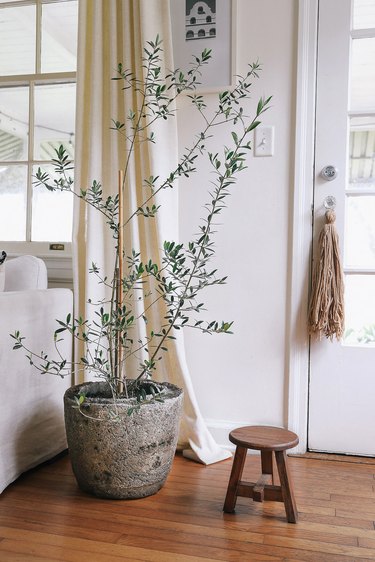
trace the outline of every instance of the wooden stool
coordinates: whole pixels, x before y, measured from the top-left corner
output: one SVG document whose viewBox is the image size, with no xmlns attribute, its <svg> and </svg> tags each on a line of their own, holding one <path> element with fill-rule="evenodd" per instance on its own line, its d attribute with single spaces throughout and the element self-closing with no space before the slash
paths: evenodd
<svg viewBox="0 0 375 562">
<path fill-rule="evenodd" d="M 288 468 L 286 450 L 296 446 L 300 440 L 295 433 L 282 428 L 262 426 L 248 426 L 235 429 L 229 435 L 230 441 L 236 445 L 236 450 L 224 505 L 224 512 L 231 513 L 235 510 L 236 501 L 238 496 L 251 498 L 255 501 L 261 502 L 268 500 L 284 502 L 287 519 L 289 523 L 297 523 L 298 514 Z M 242 474 L 248 449 L 260 450 L 261 456 L 262 475 L 256 483 L 241 481 Z M 274 485 L 273 460 L 272 452 L 274 451 L 280 480 L 280 486 Z"/>
</svg>

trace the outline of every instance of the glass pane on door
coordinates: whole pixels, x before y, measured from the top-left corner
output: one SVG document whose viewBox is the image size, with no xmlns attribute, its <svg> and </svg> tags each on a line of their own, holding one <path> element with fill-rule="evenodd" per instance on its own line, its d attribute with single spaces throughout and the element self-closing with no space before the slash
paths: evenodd
<svg viewBox="0 0 375 562">
<path fill-rule="evenodd" d="M 350 107 L 351 111 L 370 111 L 375 109 L 375 37 L 362 39 L 353 39 L 352 44 L 351 75 L 350 102 Z"/>
<path fill-rule="evenodd" d="M 371 275 L 347 275 L 345 282 L 346 306 L 346 323 L 345 337 L 344 341 L 346 345 L 365 346 L 375 346 L 375 276 Z"/>
<path fill-rule="evenodd" d="M 375 4 L 374 0 L 354 0 L 353 9 L 353 29 L 366 29 L 375 27 Z"/>
<path fill-rule="evenodd" d="M 345 233 L 345 267 L 349 268 L 366 269 L 375 269 L 375 195 L 369 196 L 348 197 L 346 208 Z M 375 301 L 375 292 L 372 299 Z"/>
<path fill-rule="evenodd" d="M 349 182 L 347 187 L 350 189 L 365 190 L 375 190 L 375 114 L 372 116 L 352 117 L 350 122 L 349 165 Z"/>
</svg>

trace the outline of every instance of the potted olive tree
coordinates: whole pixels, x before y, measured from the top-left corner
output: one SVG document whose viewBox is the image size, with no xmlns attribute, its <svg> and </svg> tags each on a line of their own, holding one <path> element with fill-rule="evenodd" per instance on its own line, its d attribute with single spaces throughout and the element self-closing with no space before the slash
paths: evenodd
<svg viewBox="0 0 375 562">
<path fill-rule="evenodd" d="M 64 396 L 67 438 L 74 473 L 81 488 L 100 497 L 131 498 L 147 496 L 159 490 L 168 475 L 176 447 L 183 395 L 180 389 L 168 383 L 156 383 L 152 378 L 157 364 L 168 350 L 168 344 L 178 329 L 193 327 L 205 333 L 231 333 L 231 322 L 214 320 L 206 322 L 198 318 L 203 306 L 199 294 L 209 286 L 225 283 L 225 277 L 220 277 L 210 264 L 215 254 L 213 239 L 216 222 L 238 173 L 245 168 L 246 153 L 251 149 L 250 138 L 271 98 L 260 99 L 253 117 L 248 117 L 244 105 L 250 96 L 251 81 L 258 77 L 259 63 L 251 64 L 246 75 L 238 78 L 236 87 L 218 94 L 216 111 L 208 113 L 203 97 L 195 92 L 203 67 L 210 61 L 210 50 L 204 50 L 200 57 L 194 57 L 186 74 L 179 69 L 163 73 L 161 40 L 157 37 L 146 45 L 143 55 L 143 77 L 136 76 L 119 64 L 115 78 L 123 89 L 132 88 L 141 102 L 129 111 L 126 122 L 113 121 L 113 130 L 126 136 L 127 146 L 118 192 L 104 199 L 100 184 L 96 181 L 86 190 L 76 188 L 70 175 L 71 165 L 63 146 L 58 149 L 54 163 L 59 176 L 55 180 L 39 168 L 35 182 L 52 191 L 60 190 L 70 192 L 101 213 L 113 236 L 114 268 L 110 276 L 104 274 L 98 265 L 93 263 L 90 272 L 107 289 L 108 297 L 98 302 L 88 300 L 94 311 L 93 319 L 85 319 L 79 312 L 59 321 L 55 332 L 56 358 L 28 349 L 24 336 L 17 332 L 11 336 L 15 339 L 14 348 L 24 350 L 29 361 L 42 373 L 66 376 L 81 368 L 98 380 L 71 387 Z M 164 240 L 162 263 L 150 255 L 141 261 L 139 249 L 128 247 L 122 233 L 131 220 L 158 220 L 158 208 L 154 198 L 161 190 L 174 187 L 178 179 L 196 174 L 198 157 L 208 157 L 213 173 L 213 186 L 207 192 L 206 214 L 198 228 L 198 234 L 187 245 L 174 241 Z M 176 98 L 182 94 L 188 95 L 192 105 L 201 114 L 204 126 L 173 169 L 163 178 L 151 176 L 143 179 L 148 190 L 144 203 L 125 216 L 122 201 L 128 171 L 136 142 L 155 142 L 151 127 L 157 120 L 173 118 Z M 59 353 L 59 342 L 65 331 L 85 344 L 85 353 L 70 364 Z M 143 339 L 134 339 L 136 322 L 148 322 L 149 311 L 154 301 L 164 300 L 166 313 L 149 330 Z M 209 139 L 218 126 L 228 130 L 228 142 L 221 154 L 208 151 Z M 136 315 L 133 305 L 135 292 L 147 281 L 152 287 L 142 315 Z M 138 370 L 128 378 L 126 364 L 140 350 L 147 352 L 147 359 L 140 361 Z"/>
</svg>

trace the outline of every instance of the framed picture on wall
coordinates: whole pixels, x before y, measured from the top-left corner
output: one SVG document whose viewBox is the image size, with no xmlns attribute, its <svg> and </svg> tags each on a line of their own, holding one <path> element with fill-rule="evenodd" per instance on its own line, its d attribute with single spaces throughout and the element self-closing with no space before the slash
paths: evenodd
<svg viewBox="0 0 375 562">
<path fill-rule="evenodd" d="M 203 66 L 201 82 L 197 89 L 200 92 L 215 92 L 232 87 L 234 83 L 235 69 L 235 37 L 234 30 L 236 11 L 236 0 L 171 0 L 172 37 L 173 41 L 174 61 L 175 68 L 188 69 L 193 55 L 197 56 L 201 54 L 204 49 L 212 49 L 212 57 L 207 65 Z"/>
</svg>

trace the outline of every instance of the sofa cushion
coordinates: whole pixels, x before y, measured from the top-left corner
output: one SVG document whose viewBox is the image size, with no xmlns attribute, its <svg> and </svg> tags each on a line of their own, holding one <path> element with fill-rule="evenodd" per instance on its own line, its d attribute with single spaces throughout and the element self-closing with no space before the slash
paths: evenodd
<svg viewBox="0 0 375 562">
<path fill-rule="evenodd" d="M 4 291 L 17 291 L 33 289 L 46 289 L 48 284 L 47 275 L 47 269 L 43 260 L 31 255 L 24 255 L 12 259 L 8 259 L 5 264 L 5 284 Z"/>
</svg>

